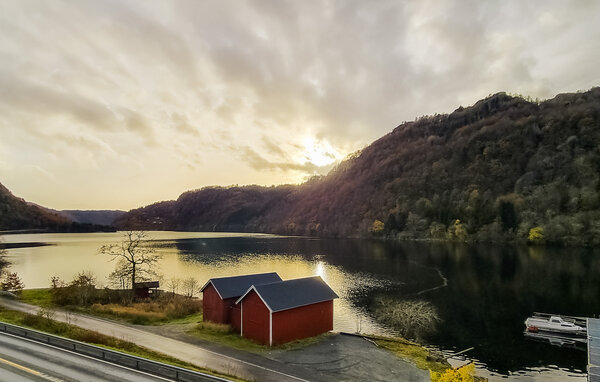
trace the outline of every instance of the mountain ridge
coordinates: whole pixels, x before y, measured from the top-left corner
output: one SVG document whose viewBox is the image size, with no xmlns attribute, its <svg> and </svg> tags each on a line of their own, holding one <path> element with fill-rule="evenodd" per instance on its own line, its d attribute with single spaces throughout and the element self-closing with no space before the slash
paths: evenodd
<svg viewBox="0 0 600 382">
<path fill-rule="evenodd" d="M 400 125 L 359 152 L 343 161 L 325 176 L 315 177 L 303 184 L 278 186 L 208 187 L 183 193 L 177 200 L 161 202 L 130 211 L 115 222 L 121 228 L 264 232 L 284 234 L 327 236 L 382 236 L 392 238 L 473 241 L 526 241 L 531 239 L 532 228 L 543 233 L 532 241 L 574 245 L 600 245 L 600 150 L 600 87 L 585 92 L 560 94 L 541 103 L 502 93 L 496 93 L 468 107 L 460 107 L 450 114 L 427 116 Z"/>
<path fill-rule="evenodd" d="M 51 231 L 83 229 L 75 220 L 96 215 L 105 219 L 115 218 L 114 225 L 120 229 L 263 232 L 267 233 L 337 237 L 384 237 L 398 239 L 410 239 L 505 242 L 516 241 L 570 245 L 600 245 L 600 87 L 585 92 L 560 94 L 549 100 L 537 102 L 499 92 L 467 107 L 460 107 L 451 113 L 424 116 L 398 126 L 360 151 L 349 156 L 324 176 L 314 176 L 301 185 L 209 187 L 184 192 L 175 200 L 159 202 L 123 213 L 116 211 L 55 211 L 36 206 L 16 197 L 0 184 L 0 229 L 47 229 Z"/>
<path fill-rule="evenodd" d="M 110 224 L 100 224 L 89 219 L 87 221 L 77 220 L 62 211 L 53 210 L 25 200 L 16 196 L 2 184 L 0 182 L 0 231 L 19 232 L 85 232 L 108 231 L 114 231 Z"/>
</svg>

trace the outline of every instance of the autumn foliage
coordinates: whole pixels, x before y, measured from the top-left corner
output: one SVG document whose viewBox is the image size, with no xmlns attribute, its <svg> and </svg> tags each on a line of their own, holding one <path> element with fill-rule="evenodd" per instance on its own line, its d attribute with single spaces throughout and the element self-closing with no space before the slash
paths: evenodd
<svg viewBox="0 0 600 382">
<path fill-rule="evenodd" d="M 383 236 L 402 239 L 423 239 L 469 241 L 527 241 L 531 228 L 542 227 L 545 243 L 600 245 L 600 87 L 584 93 L 562 94 L 540 103 L 501 93 L 495 94 L 467 108 L 460 107 L 451 114 L 428 116 L 401 125 L 363 150 L 350 156 L 325 176 L 312 178 L 300 186 L 262 187 L 258 186 L 210 187 L 184 193 L 175 201 L 162 202 L 131 211 L 117 222 L 122 229 L 163 229 L 205 231 L 237 231 L 326 236 Z"/>
</svg>

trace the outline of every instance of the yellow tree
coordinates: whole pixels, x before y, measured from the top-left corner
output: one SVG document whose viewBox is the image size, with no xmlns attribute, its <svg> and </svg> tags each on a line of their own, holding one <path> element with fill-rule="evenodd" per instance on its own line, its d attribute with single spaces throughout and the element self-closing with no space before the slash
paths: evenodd
<svg viewBox="0 0 600 382">
<path fill-rule="evenodd" d="M 543 228 L 538 226 L 530 229 L 528 237 L 529 242 L 536 243 L 542 243 L 544 239 Z"/>
<path fill-rule="evenodd" d="M 372 234 L 377 235 L 383 234 L 382 233 L 385 227 L 385 225 L 382 221 L 378 220 L 375 220 L 372 225 L 370 230 Z"/>
<path fill-rule="evenodd" d="M 439 373 L 430 370 L 431 382 L 474 382 L 475 367 L 473 364 L 469 364 L 456 369 L 450 368 L 445 371 L 444 373 Z"/>
</svg>

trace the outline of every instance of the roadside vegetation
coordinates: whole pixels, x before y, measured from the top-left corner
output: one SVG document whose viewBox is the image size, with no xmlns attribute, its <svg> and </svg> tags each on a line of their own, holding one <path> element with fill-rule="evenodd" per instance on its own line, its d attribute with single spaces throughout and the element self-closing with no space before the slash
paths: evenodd
<svg viewBox="0 0 600 382">
<path fill-rule="evenodd" d="M 60 308 L 81 313 L 88 314 L 139 325 L 158 325 L 173 322 L 193 322 L 202 320 L 202 304 L 201 300 L 178 295 L 165 294 L 152 300 L 148 299 L 137 301 L 131 299 L 122 291 L 83 286 L 68 286 L 53 288 L 31 289 L 23 290 L 20 296 L 20 301 L 47 308 Z"/>
<path fill-rule="evenodd" d="M 243 380 L 230 376 L 217 373 L 211 370 L 205 369 L 158 352 L 139 346 L 135 344 L 118 338 L 112 337 L 96 332 L 80 328 L 76 326 L 60 322 L 54 320 L 55 313 L 48 309 L 41 309 L 37 315 L 33 315 L 16 311 L 10 310 L 0 307 L 0 320 L 5 322 L 64 337 L 114 350 L 168 364 L 227 378 L 236 381 L 241 381 Z"/>
<path fill-rule="evenodd" d="M 61 307 L 73 311 L 135 324 L 150 325 L 162 325 L 176 332 L 201 340 L 233 348 L 258 354 L 274 350 L 289 350 L 303 348 L 317 343 L 334 334 L 329 333 L 272 347 L 259 344 L 243 337 L 229 325 L 207 322 L 202 321 L 202 301 L 175 294 L 166 293 L 158 299 L 138 302 L 101 304 L 97 303 L 80 306 L 69 305 L 60 307 L 54 300 L 56 291 L 52 288 L 24 290 L 20 297 L 21 301 L 37 305 L 43 308 L 38 315 L 34 316 L 0 309 L 0 319 L 20 325 L 82 341 L 101 345 L 164 362 L 155 356 L 147 356 L 137 350 L 137 345 L 117 343 L 113 341 L 123 341 L 112 338 L 106 340 L 102 335 L 53 321 L 53 314 L 50 308 Z M 486 380 L 474 376 L 474 371 L 462 368 L 458 371 L 451 368 L 447 361 L 417 343 L 401 338 L 362 335 L 380 347 L 389 350 L 397 356 L 414 364 L 419 368 L 430 371 L 433 381 L 439 382 L 480 381 Z M 420 322 L 430 322 L 423 316 L 423 309 L 413 309 L 411 314 L 422 316 Z M 407 333 L 421 333 L 422 327 L 404 327 Z M 389 315 L 389 319 L 396 317 L 396 323 L 404 323 L 407 319 L 402 315 Z M 100 295 L 107 292 L 103 290 L 97 290 Z"/>
</svg>

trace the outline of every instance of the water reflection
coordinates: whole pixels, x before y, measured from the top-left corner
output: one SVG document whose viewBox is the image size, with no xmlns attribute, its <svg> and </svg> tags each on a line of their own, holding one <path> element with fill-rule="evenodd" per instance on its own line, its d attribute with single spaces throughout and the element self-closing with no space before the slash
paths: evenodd
<svg viewBox="0 0 600 382">
<path fill-rule="evenodd" d="M 567 370 L 573 375 L 581 377 L 581 370 L 585 370 L 585 354 L 525 340 L 522 335 L 524 319 L 535 311 L 581 316 L 592 316 L 600 313 L 600 254 L 598 250 L 503 246 L 469 246 L 434 243 L 397 243 L 363 240 L 294 238 L 264 235 L 153 232 L 158 251 L 163 255 L 160 265 L 165 280 L 193 276 L 202 283 L 211 277 L 276 271 L 285 279 L 309 276 L 317 274 L 323 277 L 341 297 L 335 304 L 335 330 L 387 333 L 404 330 L 388 324 L 376 314 L 379 302 L 422 301 L 434 307 L 439 320 L 436 331 L 425 330 L 413 335 L 445 350 L 475 348 L 469 355 L 495 374 L 518 376 L 519 380 L 531 380 L 530 370 L 539 370 L 549 380 Z M 8 250 L 15 269 L 21 275 L 28 287 L 48 287 L 50 276 L 55 275 L 67 280 L 81 270 L 93 270 L 99 280 L 103 279 L 113 270 L 114 264 L 94 254 L 101 244 L 119 239 L 119 234 L 82 234 L 78 235 L 13 235 L 4 237 L 7 242 L 50 242 L 58 244 L 50 247 L 18 248 Z M 557 365 L 556 374 L 547 365 Z"/>
</svg>

